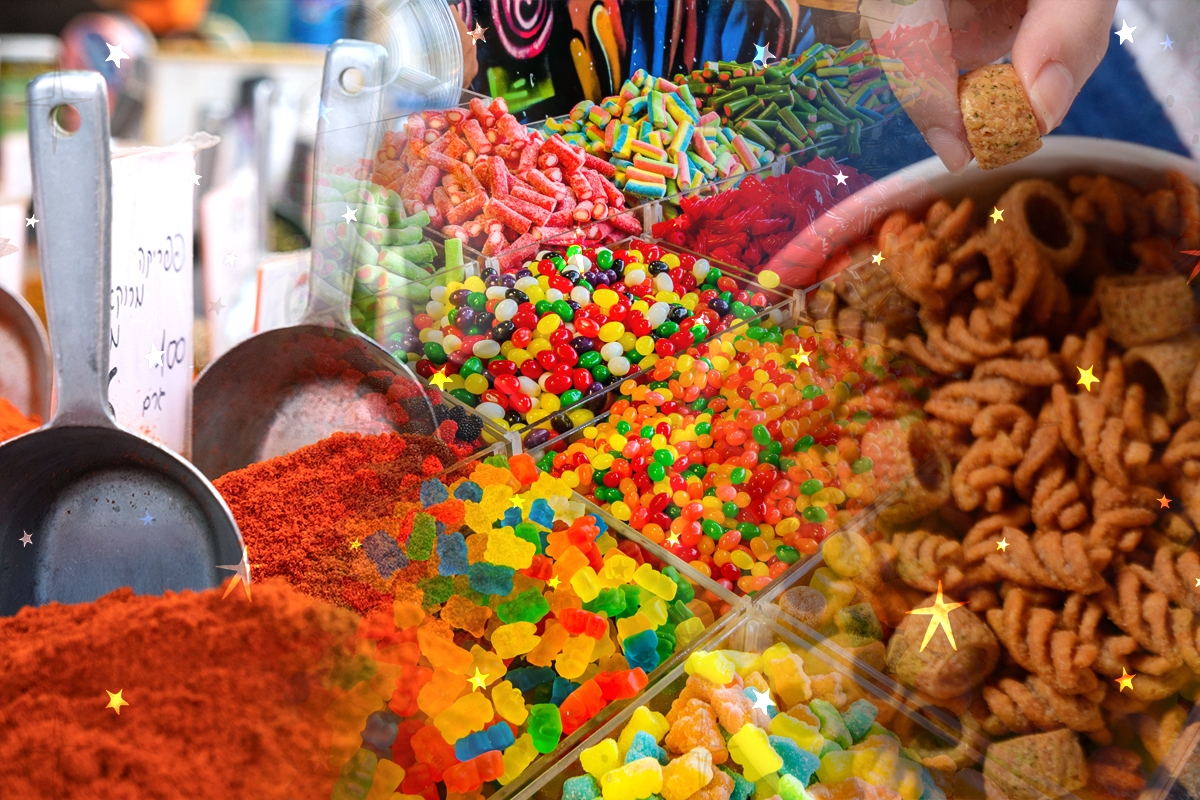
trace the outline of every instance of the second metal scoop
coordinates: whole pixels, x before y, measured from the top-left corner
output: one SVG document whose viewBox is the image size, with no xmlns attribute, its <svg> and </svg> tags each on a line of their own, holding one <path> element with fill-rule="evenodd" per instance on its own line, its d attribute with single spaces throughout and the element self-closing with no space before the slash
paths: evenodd
<svg viewBox="0 0 1200 800">
<path fill-rule="evenodd" d="M 111 186 L 107 103 L 104 79 L 96 72 L 64 72 L 39 76 L 28 85 L 29 124 L 40 251 L 54 359 L 57 394 L 55 411 L 47 426 L 0 444 L 0 615 L 12 615 L 25 606 L 87 602 L 126 585 L 141 594 L 213 588 L 230 575 L 217 566 L 240 564 L 245 548 L 231 513 L 210 483 L 188 462 L 149 440 L 118 428 L 107 404 L 109 308 L 111 252 Z M 73 105 L 80 117 L 80 128 L 72 134 L 60 129 L 50 116 L 59 105 Z"/>
<path fill-rule="evenodd" d="M 20 297 L 0 288 L 0 398 L 6 399 L 26 416 L 35 414 L 43 420 L 49 418 L 51 395 L 50 349 L 46 333 L 32 308 Z"/>
<path fill-rule="evenodd" d="M 373 341 L 354 330 L 349 320 L 354 264 L 349 256 L 322 259 L 318 246 L 314 245 L 308 312 L 300 325 L 264 332 L 239 344 L 205 369 L 195 385 L 193 407 L 193 462 L 210 480 L 258 461 L 286 454 L 340 431 L 373 434 L 391 431 L 432 435 L 436 428 L 432 407 L 412 373 Z M 379 131 L 385 51 L 377 44 L 341 39 L 330 46 L 326 59 L 322 91 L 323 110 L 318 129 L 313 179 L 330 174 L 333 166 L 360 167 L 362 159 L 370 159 Z M 313 240 L 329 242 L 354 236 L 352 226 L 321 223 L 314 217 Z M 388 406 L 399 395 L 401 411 Z M 361 75 L 361 86 L 356 85 L 354 70 Z"/>
</svg>

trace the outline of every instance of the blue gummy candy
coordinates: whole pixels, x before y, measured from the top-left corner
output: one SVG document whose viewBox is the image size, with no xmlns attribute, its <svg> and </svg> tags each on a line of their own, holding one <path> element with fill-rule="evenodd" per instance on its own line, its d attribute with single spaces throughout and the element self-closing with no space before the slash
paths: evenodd
<svg viewBox="0 0 1200 800">
<path fill-rule="evenodd" d="M 624 763 L 628 764 L 641 758 L 655 758 L 664 767 L 670 760 L 664 748 L 659 747 L 652 734 L 646 731 L 638 731 L 633 738 Z"/>
<path fill-rule="evenodd" d="M 442 576 L 467 574 L 468 570 L 468 553 L 464 538 L 461 533 L 456 533 L 439 535 L 438 539 L 437 550 L 439 560 L 438 573 Z"/>
<path fill-rule="evenodd" d="M 390 749 L 395 740 L 398 733 L 398 719 L 387 710 L 371 714 L 368 718 L 364 729 L 361 734 L 363 741 L 382 750 Z"/>
<path fill-rule="evenodd" d="M 446 530 L 446 524 L 439 520 L 435 522 L 435 530 L 438 535 L 444 534 Z"/>
<path fill-rule="evenodd" d="M 505 722 L 499 722 L 485 730 L 470 734 L 457 740 L 454 745 L 455 755 L 460 762 L 469 760 L 491 750 L 503 751 L 512 745 L 515 740 L 511 729 Z"/>
<path fill-rule="evenodd" d="M 544 498 L 538 498 L 533 503 L 528 514 L 529 520 L 540 525 L 545 528 L 552 528 L 555 517 L 554 511 Z"/>
<path fill-rule="evenodd" d="M 578 688 L 580 684 L 571 681 L 565 678 L 560 677 L 556 677 L 553 682 L 551 698 L 551 703 L 560 706 L 567 697 Z"/>
<path fill-rule="evenodd" d="M 858 742 L 866 736 L 878 713 L 878 708 L 866 699 L 860 699 L 851 704 L 842 715 L 842 719 L 854 742 Z"/>
<path fill-rule="evenodd" d="M 589 773 L 578 777 L 568 779 L 563 783 L 562 800 L 593 800 L 601 795 L 600 789 L 594 778 Z"/>
<path fill-rule="evenodd" d="M 434 479 L 423 481 L 420 488 L 420 500 L 422 505 L 427 508 L 430 506 L 439 504 L 447 500 L 449 496 L 447 488 L 441 481 Z"/>
<path fill-rule="evenodd" d="M 626 638 L 623 645 L 624 654 L 630 669 L 641 667 L 647 674 L 660 664 L 660 657 L 657 651 L 658 637 L 655 631 L 647 630 Z"/>
<path fill-rule="evenodd" d="M 728 800 L 748 800 L 754 794 L 755 788 L 755 784 L 749 781 L 740 774 L 722 765 L 718 767 L 724 772 L 733 780 L 733 789 Z"/>
<path fill-rule="evenodd" d="M 523 522 L 523 517 L 521 509 L 515 507 L 511 507 L 506 510 L 499 527 L 515 527 Z"/>
<path fill-rule="evenodd" d="M 595 521 L 594 523 L 599 530 L 596 538 L 597 538 L 607 532 L 609 526 L 605 520 L 597 516 L 593 516 Z"/>
<path fill-rule="evenodd" d="M 375 565 L 380 576 L 384 580 L 390 580 L 394 573 L 408 566 L 409 561 L 396 539 L 385 531 L 379 530 L 365 538 L 362 542 L 364 552 Z"/>
<path fill-rule="evenodd" d="M 462 501 L 481 502 L 483 498 L 483 490 L 477 483 L 468 480 L 459 485 L 454 492 L 454 498 Z"/>
<path fill-rule="evenodd" d="M 544 684 L 552 682 L 556 677 L 556 673 L 551 667 L 522 667 L 510 670 L 506 673 L 505 677 L 515 688 L 524 693 Z"/>
<path fill-rule="evenodd" d="M 513 568 L 482 562 L 469 565 L 467 572 L 471 588 L 481 594 L 505 596 L 513 592 L 513 577 L 516 572 Z"/>
<path fill-rule="evenodd" d="M 817 770 L 821 763 L 820 759 L 815 755 L 801 748 L 791 739 L 778 736 L 768 736 L 770 745 L 783 761 L 781 772 L 791 775 L 798 780 L 807 785 L 813 773 Z"/>
</svg>

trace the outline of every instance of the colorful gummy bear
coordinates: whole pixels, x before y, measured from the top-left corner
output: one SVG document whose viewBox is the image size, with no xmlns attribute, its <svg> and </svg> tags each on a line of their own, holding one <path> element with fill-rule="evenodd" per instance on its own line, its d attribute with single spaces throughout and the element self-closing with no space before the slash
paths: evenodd
<svg viewBox="0 0 1200 800">
<path fill-rule="evenodd" d="M 724 685 L 730 682 L 737 671 L 732 661 L 719 652 L 708 652 L 699 650 L 692 653 L 685 662 L 685 671 L 689 674 L 696 674 L 716 684 Z"/>
<path fill-rule="evenodd" d="M 662 793 L 664 800 L 685 800 L 705 787 L 713 778 L 712 754 L 704 748 L 695 748 L 685 754 L 672 760 L 663 768 L 662 779 Z"/>
<path fill-rule="evenodd" d="M 541 639 L 536 633 L 536 626 L 529 622 L 515 622 L 500 627 L 493 631 L 491 641 L 497 655 L 506 660 L 530 652 L 538 643 Z"/>
<path fill-rule="evenodd" d="M 460 531 L 447 534 L 443 534 L 438 537 L 437 549 L 439 561 L 438 572 L 443 576 L 467 574 L 469 565 L 465 541 Z"/>
<path fill-rule="evenodd" d="M 770 745 L 767 733 L 753 724 L 746 724 L 728 740 L 728 747 L 731 758 L 743 768 L 743 775 L 749 780 L 757 782 L 763 777 L 779 770 L 783 765 L 783 761 Z"/>
<path fill-rule="evenodd" d="M 522 693 L 518 690 L 508 681 L 503 681 L 492 688 L 491 699 L 496 711 L 502 718 L 511 723 L 519 726 L 524 723 L 529 714 L 526 707 Z"/>
<path fill-rule="evenodd" d="M 612 739 L 605 739 L 592 747 L 583 750 L 580 755 L 580 763 L 583 769 L 592 777 L 598 779 L 621 763 L 617 743 Z"/>
<path fill-rule="evenodd" d="M 644 758 L 609 771 L 601 778 L 601 787 L 604 800 L 641 800 L 661 791 L 663 786 L 663 768 L 656 759 Z"/>
<path fill-rule="evenodd" d="M 501 785 L 506 785 L 516 779 L 529 765 L 537 757 L 538 753 L 530 734 L 526 733 L 518 737 L 514 744 L 503 752 L 504 774 L 498 779 Z"/>
<path fill-rule="evenodd" d="M 447 741 L 456 741 L 473 732 L 482 730 L 493 718 L 494 710 L 489 699 L 480 693 L 470 693 L 458 698 L 449 706 L 434 718 L 434 724 Z"/>
<path fill-rule="evenodd" d="M 653 758 L 665 766 L 669 760 L 666 751 L 657 744 L 653 735 L 649 731 L 641 730 L 635 733 L 623 760 L 625 764 L 644 758 Z"/>
<path fill-rule="evenodd" d="M 532 588 L 518 594 L 516 598 L 510 602 L 499 605 L 496 610 L 497 617 L 504 623 L 524 622 L 529 623 L 537 623 L 550 612 L 549 604 L 538 589 Z"/>
<path fill-rule="evenodd" d="M 491 750 L 465 762 L 452 766 L 443 773 L 443 780 L 448 791 L 459 793 L 467 793 L 479 788 L 485 782 L 499 779 L 504 773 L 505 769 L 502 755 L 499 751 Z"/>
<path fill-rule="evenodd" d="M 406 545 L 407 554 L 410 559 L 416 561 L 424 561 L 430 558 L 437 540 L 436 520 L 430 515 L 423 513 L 418 513 L 414 519 L 411 532 Z"/>
<path fill-rule="evenodd" d="M 455 757 L 461 762 L 470 760 L 490 750 L 504 751 L 514 743 L 515 739 L 512 730 L 506 722 L 499 722 L 482 731 L 470 734 L 456 741 L 453 748 Z"/>
<path fill-rule="evenodd" d="M 530 711 L 529 726 L 529 732 L 532 737 L 535 748 L 541 753 L 551 753 L 557 745 L 562 733 L 562 724 L 558 706 L 551 704 L 535 704 Z"/>
</svg>

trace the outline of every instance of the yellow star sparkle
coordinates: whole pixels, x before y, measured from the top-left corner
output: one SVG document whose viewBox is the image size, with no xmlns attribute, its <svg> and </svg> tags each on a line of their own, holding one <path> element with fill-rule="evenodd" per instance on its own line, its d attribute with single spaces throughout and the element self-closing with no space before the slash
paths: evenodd
<svg viewBox="0 0 1200 800">
<path fill-rule="evenodd" d="M 561 583 L 560 579 L 553 575 L 547 582 L 548 586 L 553 589 L 557 589 Z"/>
<path fill-rule="evenodd" d="M 360 540 L 356 539 L 350 542 L 349 546 L 352 551 L 358 549 L 362 546 Z"/>
<path fill-rule="evenodd" d="M 1085 370 L 1081 367 L 1076 367 L 1080 374 L 1081 375 L 1076 385 L 1082 385 L 1086 390 L 1090 392 L 1092 383 L 1100 382 L 1098 378 L 1094 377 L 1093 373 L 1094 365 Z"/>
<path fill-rule="evenodd" d="M 1198 588 L 1200 588 L 1200 578 L 1197 578 L 1196 581 L 1195 587 Z"/>
<path fill-rule="evenodd" d="M 1119 684 L 1119 691 L 1123 692 L 1127 688 L 1132 689 L 1133 678 L 1136 677 L 1136 674 L 1131 675 L 1123 668 L 1121 677 L 1113 680 Z"/>
<path fill-rule="evenodd" d="M 1007 550 L 1005 549 L 1009 546 L 1006 540 L 1006 538 L 1002 538 L 1001 540 L 997 542 L 997 550 L 1002 551 L 1002 552 Z"/>
<path fill-rule="evenodd" d="M 791 357 L 797 366 L 802 365 L 807 365 L 811 366 L 810 360 L 811 352 L 802 349 Z"/>
<path fill-rule="evenodd" d="M 957 649 L 949 616 L 949 612 L 966 604 L 965 602 L 953 603 L 946 603 L 943 599 L 941 580 L 939 580 L 935 603 L 932 607 L 914 609 L 905 613 L 919 615 L 930 615 L 931 619 L 924 637 L 920 650 L 924 650 L 938 628 L 944 631 L 953 649 Z"/>
<path fill-rule="evenodd" d="M 996 224 L 1003 220 L 1003 211 L 995 207 L 991 215 L 989 215 L 995 225 Z"/>
<path fill-rule="evenodd" d="M 878 265 L 882 263 L 885 259 L 880 251 L 872 256 L 872 264 Z"/>
<path fill-rule="evenodd" d="M 444 371 L 438 371 L 433 374 L 430 379 L 430 383 L 436 386 L 440 389 L 444 389 L 445 385 L 450 381 Z"/>
<path fill-rule="evenodd" d="M 106 708 L 112 708 L 117 714 L 119 717 L 121 707 L 129 705 L 129 703 L 122 698 L 123 690 L 121 690 L 115 693 L 105 690 L 110 699 Z"/>
<path fill-rule="evenodd" d="M 1170 508 L 1170 499 L 1165 495 L 1156 499 L 1160 504 L 1160 508 Z"/>
<path fill-rule="evenodd" d="M 514 496 L 510 501 L 510 506 L 514 508 L 523 509 L 523 500 L 518 496 Z"/>
<path fill-rule="evenodd" d="M 484 39 L 485 33 L 487 29 L 482 27 L 477 24 L 474 30 L 470 31 L 468 35 L 472 40 L 473 44 L 477 44 L 480 40 Z"/>
<path fill-rule="evenodd" d="M 477 689 L 481 690 L 485 688 L 489 675 L 481 673 L 476 667 L 474 676 L 467 681 L 472 684 L 474 688 L 471 690 L 474 691 Z"/>
<path fill-rule="evenodd" d="M 667 543 L 674 545 L 680 544 L 679 534 L 672 532 L 666 539 Z"/>
<path fill-rule="evenodd" d="M 227 597 L 234 589 L 240 583 L 244 588 L 248 601 L 252 601 L 250 586 L 250 565 L 248 562 L 248 554 L 247 549 L 243 545 L 243 557 L 237 565 L 218 565 L 218 568 L 228 570 L 235 573 L 232 579 L 227 586 L 223 599 Z"/>
</svg>

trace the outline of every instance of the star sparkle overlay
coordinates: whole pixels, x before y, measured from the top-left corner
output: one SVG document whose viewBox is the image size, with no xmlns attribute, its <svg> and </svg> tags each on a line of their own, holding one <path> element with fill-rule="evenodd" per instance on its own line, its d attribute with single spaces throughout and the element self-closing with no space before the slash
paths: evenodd
<svg viewBox="0 0 1200 800">
<path fill-rule="evenodd" d="M 1090 393 L 1092 384 L 1099 382 L 1099 379 L 1095 377 L 1093 373 L 1094 365 L 1085 369 L 1081 367 L 1076 367 L 1080 375 L 1077 385 L 1083 386 Z"/>
<path fill-rule="evenodd" d="M 1175 42 L 1170 39 L 1169 35 L 1167 35 L 1164 41 L 1159 43 L 1163 48 L 1163 52 L 1169 50 L 1173 50 L 1173 45 Z"/>
<path fill-rule="evenodd" d="M 487 29 L 477 24 L 475 28 L 468 33 L 474 45 L 477 45 L 479 41 L 483 40 Z"/>
<path fill-rule="evenodd" d="M 546 583 L 552 589 L 557 589 L 561 583 L 560 579 L 553 575 Z"/>
<path fill-rule="evenodd" d="M 1164 508 L 1169 509 L 1171 501 L 1166 495 L 1156 498 L 1160 505 L 1160 509 Z"/>
<path fill-rule="evenodd" d="M 318 116 L 319 114 L 320 119 L 328 123 L 329 121 L 329 115 L 331 111 L 331 108 L 325 105 L 323 101 L 319 101 Z"/>
<path fill-rule="evenodd" d="M 150 367 L 153 368 L 159 368 L 163 366 L 162 358 L 166 353 L 153 345 L 151 351 L 143 356 L 147 361 Z"/>
<path fill-rule="evenodd" d="M 479 672 L 481 671 L 476 667 L 474 676 L 467 681 L 473 686 L 472 691 L 481 690 L 485 688 L 489 675 Z"/>
<path fill-rule="evenodd" d="M 1122 29 L 1113 33 L 1119 37 L 1119 44 L 1123 46 L 1126 41 L 1133 42 L 1133 33 L 1137 28 L 1136 26 L 1130 27 L 1124 19 L 1122 21 Z"/>
<path fill-rule="evenodd" d="M 669 544 L 676 545 L 680 544 L 679 534 L 673 532 L 667 537 L 666 542 Z"/>
<path fill-rule="evenodd" d="M 121 66 L 121 60 L 131 59 L 123 50 L 123 43 L 120 42 L 114 46 L 114 45 L 106 42 L 109 51 L 109 55 L 104 62 L 113 62 L 119 70 Z"/>
<path fill-rule="evenodd" d="M 871 260 L 874 265 L 878 265 L 882 264 L 885 259 L 881 252 L 878 252 L 873 255 Z"/>
<path fill-rule="evenodd" d="M 32 542 L 32 536 L 27 531 L 23 531 L 23 536 L 18 539 L 23 544 L 23 548 L 29 546 Z"/>
<path fill-rule="evenodd" d="M 219 569 L 229 570 L 235 573 L 233 578 L 227 587 L 223 597 L 225 599 L 239 582 L 244 586 L 245 593 L 248 600 L 252 600 L 250 588 L 250 576 L 249 572 L 250 568 L 247 549 L 243 545 L 243 551 L 241 561 L 236 565 L 218 565 Z"/>
<path fill-rule="evenodd" d="M 145 516 L 139 520 L 143 523 L 143 527 L 153 524 L 155 519 L 147 509 Z"/>
<path fill-rule="evenodd" d="M 777 57 L 770 53 L 768 46 L 760 45 L 755 44 L 756 54 L 753 60 L 755 62 L 762 63 L 764 66 L 768 60 L 772 60 Z"/>
<path fill-rule="evenodd" d="M 357 222 L 356 209 L 354 209 L 349 206 L 346 207 L 346 212 L 341 216 L 346 222 L 348 224 L 352 222 Z"/>
<path fill-rule="evenodd" d="M 115 693 L 107 690 L 105 690 L 109 697 L 109 702 L 105 709 L 112 708 L 119 717 L 121 707 L 131 705 L 123 697 L 123 688 Z"/>
<path fill-rule="evenodd" d="M 216 300 L 208 303 L 208 312 L 219 314 L 224 307 L 221 297 Z"/>
<path fill-rule="evenodd" d="M 751 687 L 755 694 L 755 698 L 752 708 L 760 710 L 769 715 L 770 709 L 776 705 L 771 699 L 768 692 L 763 692 Z"/>
<path fill-rule="evenodd" d="M 523 501 L 519 496 L 513 496 L 510 501 L 510 507 L 519 509 L 524 510 L 524 506 Z"/>
<path fill-rule="evenodd" d="M 811 352 L 802 350 L 801 351 L 792 355 L 791 358 L 797 366 L 804 365 L 811 366 L 810 360 Z"/>
<path fill-rule="evenodd" d="M 996 545 L 998 551 L 1005 552 L 1009 544 L 1005 537 L 998 541 Z"/>
<path fill-rule="evenodd" d="M 1126 670 L 1123 666 L 1121 677 L 1113 680 L 1118 684 L 1120 693 L 1122 692 L 1127 688 L 1132 689 L 1132 683 L 1137 674 L 1128 674 Z"/>
<path fill-rule="evenodd" d="M 202 176 L 194 172 L 190 177 L 194 186 L 199 186 L 200 181 Z"/>
<path fill-rule="evenodd" d="M 35 227 L 38 221 L 35 214 L 29 218 L 26 218 L 26 227 Z"/>
<path fill-rule="evenodd" d="M 993 224 L 997 224 L 1003 221 L 1003 210 L 999 209 L 998 207 L 994 207 L 993 212 L 988 216 L 993 220 Z"/>
<path fill-rule="evenodd" d="M 1190 275 L 1188 281 L 1189 284 L 1200 272 L 1200 262 L 1197 262 Z M 1200 256 L 1200 250 L 1184 250 L 1180 251 L 1182 255 Z"/>
<path fill-rule="evenodd" d="M 446 375 L 444 370 L 440 370 L 431 375 L 429 382 L 443 391 L 450 378 Z"/>
<path fill-rule="evenodd" d="M 235 265 L 238 259 L 235 253 L 231 252 L 224 256 L 224 265 Z"/>
<path fill-rule="evenodd" d="M 834 176 L 837 181 L 838 185 L 846 185 L 847 180 L 848 176 L 844 174 L 840 169 L 839 172 Z"/>
<path fill-rule="evenodd" d="M 362 547 L 361 541 L 358 539 L 353 539 L 349 544 L 349 548 L 352 550 L 356 550 Z"/>
<path fill-rule="evenodd" d="M 931 617 L 930 621 L 923 639 L 920 651 L 923 652 L 938 628 L 943 630 L 953 650 L 957 649 L 949 616 L 949 612 L 955 609 L 966 605 L 966 602 L 946 603 L 943 598 L 942 587 L 942 582 L 938 581 L 938 588 L 934 605 L 929 607 L 910 610 L 905 614 L 926 615 Z"/>
</svg>

